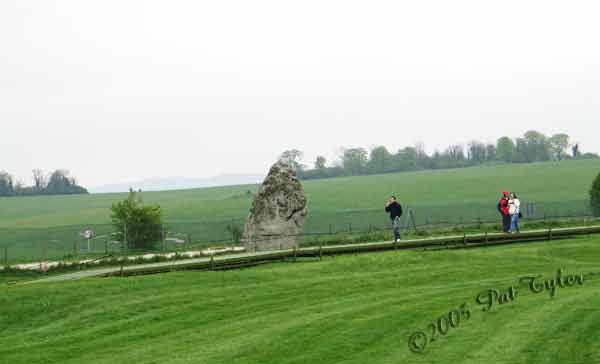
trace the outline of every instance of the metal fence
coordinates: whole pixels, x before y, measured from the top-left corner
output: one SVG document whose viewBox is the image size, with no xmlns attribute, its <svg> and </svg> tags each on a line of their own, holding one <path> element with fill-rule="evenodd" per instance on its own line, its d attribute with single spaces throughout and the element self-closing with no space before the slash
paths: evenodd
<svg viewBox="0 0 600 364">
<path fill-rule="evenodd" d="M 51 260 L 64 260 L 87 257 L 96 257 L 119 253 L 137 253 L 129 250 L 124 244 L 113 239 L 113 227 L 109 224 L 90 224 L 53 227 L 47 228 L 16 228 L 4 227 L 0 228 L 0 265 Z M 340 235 L 349 236 L 357 236 L 376 233 L 389 234 L 391 228 L 388 216 L 380 208 L 370 209 L 320 211 L 311 211 L 302 232 L 298 237 L 299 245 L 309 245 L 326 240 L 335 241 Z M 239 236 L 235 231 L 243 230 L 245 218 L 237 218 L 203 221 L 166 221 L 164 228 L 164 240 L 155 243 L 152 251 L 179 251 L 228 246 L 239 244 Z M 463 206 L 404 206 L 405 213 L 402 218 L 403 230 L 424 230 L 440 228 L 450 228 L 459 229 L 465 226 L 480 228 L 499 223 L 500 217 L 493 202 L 491 206 L 467 203 Z M 588 219 L 592 213 L 588 201 L 565 201 L 554 203 L 523 202 L 522 211 L 524 218 L 523 223 L 550 221 L 569 218 Z M 96 234 L 89 240 L 81 233 L 90 228 Z"/>
</svg>

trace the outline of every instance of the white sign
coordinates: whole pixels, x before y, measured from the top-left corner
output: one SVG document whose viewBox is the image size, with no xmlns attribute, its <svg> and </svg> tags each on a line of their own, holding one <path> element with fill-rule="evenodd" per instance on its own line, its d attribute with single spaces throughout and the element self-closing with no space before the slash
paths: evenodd
<svg viewBox="0 0 600 364">
<path fill-rule="evenodd" d="M 94 231 L 90 229 L 86 229 L 82 234 L 83 237 L 88 240 L 93 238 L 95 235 Z"/>
</svg>

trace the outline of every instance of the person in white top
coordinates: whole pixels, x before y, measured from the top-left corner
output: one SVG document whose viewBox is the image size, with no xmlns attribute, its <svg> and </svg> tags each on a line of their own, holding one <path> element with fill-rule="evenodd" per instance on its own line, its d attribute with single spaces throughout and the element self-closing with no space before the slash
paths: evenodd
<svg viewBox="0 0 600 364">
<path fill-rule="evenodd" d="M 510 198 L 508 203 L 509 207 L 509 212 L 511 219 L 511 223 L 509 233 L 520 233 L 519 220 L 521 215 L 520 212 L 520 201 L 514 192 L 510 194 Z"/>
</svg>

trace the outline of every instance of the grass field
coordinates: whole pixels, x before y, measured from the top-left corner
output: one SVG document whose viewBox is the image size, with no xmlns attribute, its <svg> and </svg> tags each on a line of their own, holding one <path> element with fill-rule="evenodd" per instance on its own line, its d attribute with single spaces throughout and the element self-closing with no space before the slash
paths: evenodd
<svg viewBox="0 0 600 364">
<path fill-rule="evenodd" d="M 309 181 L 304 183 L 309 198 L 310 212 L 305 228 L 306 232 L 327 232 L 331 224 L 333 231 L 368 229 L 369 225 L 384 226 L 389 223 L 381 207 L 390 193 L 396 193 L 405 207 L 414 210 L 417 223 L 446 221 L 452 223 L 480 218 L 485 220 L 497 218 L 496 205 L 501 190 L 513 190 L 519 193 L 523 203 L 537 202 L 536 216 L 551 215 L 581 215 L 587 212 L 587 193 L 593 179 L 600 170 L 600 161 L 590 160 L 522 165 L 485 166 L 465 169 L 430 171 Z M 83 243 L 77 233 L 90 224 L 101 234 L 109 232 L 109 208 L 112 203 L 124 198 L 126 194 L 102 194 L 83 196 L 59 196 L 12 198 L 0 198 L 0 247 L 11 246 L 10 261 L 38 259 L 45 248 L 49 257 L 59 258 L 73 250 L 74 243 Z M 166 192 L 144 192 L 144 201 L 161 204 L 171 231 L 190 233 L 194 241 L 217 241 L 231 238 L 225 227 L 230 224 L 242 225 L 251 204 L 251 194 L 257 190 L 257 186 L 237 186 Z M 95 242 L 93 249 L 98 252 L 104 250 L 104 240 Z"/>
<path fill-rule="evenodd" d="M 309 260 L 296 263 L 281 263 L 240 271 L 169 274 L 143 277 L 94 279 L 67 283 L 0 287 L 0 358 L 7 363 L 211 363 L 241 364 L 266 363 L 511 363 L 600 363 L 600 273 L 600 247 L 600 238 L 582 239 L 476 249 L 427 252 L 415 250 L 327 258 L 320 262 Z M 429 334 L 428 325 L 464 303 L 470 305 L 471 317 L 429 345 L 424 353 L 414 354 L 408 348 L 409 337 L 418 330 Z M 552 278 L 560 267 L 567 273 L 584 273 L 586 278 L 582 286 L 559 289 L 554 299 L 547 293 L 533 294 L 519 284 L 519 277 L 531 275 Z M 478 294 L 489 289 L 507 290 L 512 285 L 519 291 L 516 300 L 486 312 L 474 301 Z"/>
</svg>

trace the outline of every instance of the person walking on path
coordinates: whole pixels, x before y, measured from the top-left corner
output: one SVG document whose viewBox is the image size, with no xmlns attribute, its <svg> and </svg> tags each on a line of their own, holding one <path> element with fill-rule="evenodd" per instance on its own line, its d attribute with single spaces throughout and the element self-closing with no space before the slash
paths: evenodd
<svg viewBox="0 0 600 364">
<path fill-rule="evenodd" d="M 503 196 L 499 202 L 498 205 L 498 210 L 502 216 L 503 222 L 503 232 L 507 233 L 509 231 L 511 222 L 509 207 L 508 202 L 509 204 L 508 192 L 503 192 Z"/>
<path fill-rule="evenodd" d="M 517 196 L 513 191 L 510 195 L 509 204 L 509 213 L 511 220 L 511 224 L 509 230 L 510 233 L 520 233 L 519 220 L 521 216 L 520 211 L 520 201 Z"/>
<path fill-rule="evenodd" d="M 387 202 L 385 206 L 385 211 L 390 214 L 390 219 L 392 220 L 392 224 L 394 232 L 394 242 L 399 242 L 401 238 L 400 228 L 401 229 L 400 219 L 403 213 L 402 207 L 400 203 L 398 203 L 396 196 L 391 196 Z"/>
</svg>

